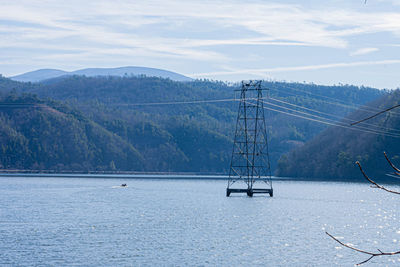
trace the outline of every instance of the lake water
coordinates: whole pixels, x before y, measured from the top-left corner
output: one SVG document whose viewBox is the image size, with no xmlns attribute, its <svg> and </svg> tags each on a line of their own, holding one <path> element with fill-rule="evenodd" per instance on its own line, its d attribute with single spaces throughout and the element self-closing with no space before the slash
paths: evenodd
<svg viewBox="0 0 400 267">
<path fill-rule="evenodd" d="M 26 177 L 2 177 L 0 183 L 0 265 L 22 266 L 245 266 L 350 266 L 363 260 L 365 256 L 342 247 L 326 235 L 325 230 L 362 249 L 390 251 L 400 249 L 400 211 L 397 207 L 400 197 L 370 187 L 366 184 L 327 182 L 274 181 L 274 197 L 235 195 L 229 198 L 225 197 L 226 182 L 220 180 L 126 179 Z M 400 257 L 382 257 L 373 259 L 365 266 L 400 266 Z M 127 189 L 117 186 L 127 182 Z"/>
</svg>

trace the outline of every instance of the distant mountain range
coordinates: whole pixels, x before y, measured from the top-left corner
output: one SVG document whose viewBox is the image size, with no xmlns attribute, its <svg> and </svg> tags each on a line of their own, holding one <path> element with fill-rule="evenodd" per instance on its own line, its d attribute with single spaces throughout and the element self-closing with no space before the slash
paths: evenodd
<svg viewBox="0 0 400 267">
<path fill-rule="evenodd" d="M 39 82 L 50 79 L 65 76 L 79 75 L 84 76 L 90 77 L 103 76 L 138 76 L 143 75 L 149 77 L 153 77 L 168 78 L 175 81 L 192 81 L 193 79 L 183 75 L 173 72 L 165 70 L 153 68 L 130 66 L 127 67 L 111 68 L 88 68 L 74 71 L 70 72 L 65 71 L 56 69 L 40 69 L 11 77 L 9 78 L 15 81 L 26 82 Z"/>
</svg>

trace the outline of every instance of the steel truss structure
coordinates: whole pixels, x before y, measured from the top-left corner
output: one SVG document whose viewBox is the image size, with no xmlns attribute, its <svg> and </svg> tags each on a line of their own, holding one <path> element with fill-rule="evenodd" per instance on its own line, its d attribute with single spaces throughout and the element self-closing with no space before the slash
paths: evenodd
<svg viewBox="0 0 400 267">
<path fill-rule="evenodd" d="M 246 193 L 251 197 L 255 194 L 263 193 L 268 194 L 272 197 L 273 193 L 270 164 L 269 157 L 267 135 L 267 130 L 264 113 L 263 98 L 263 90 L 261 86 L 261 81 L 242 81 L 241 89 L 235 91 L 240 91 L 240 99 L 236 126 L 234 142 L 230 167 L 228 184 L 226 191 L 227 198 L 233 193 Z M 254 186 L 256 182 L 261 187 L 255 188 Z M 245 189 L 241 182 L 244 182 Z"/>
</svg>

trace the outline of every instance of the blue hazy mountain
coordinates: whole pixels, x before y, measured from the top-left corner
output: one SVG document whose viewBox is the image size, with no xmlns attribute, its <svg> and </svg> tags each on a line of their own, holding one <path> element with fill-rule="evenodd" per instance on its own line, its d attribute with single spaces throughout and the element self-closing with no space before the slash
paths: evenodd
<svg viewBox="0 0 400 267">
<path fill-rule="evenodd" d="M 104 76 L 137 76 L 144 75 L 150 77 L 155 77 L 168 78 L 175 81 L 191 81 L 192 79 L 186 76 L 173 72 L 165 70 L 153 68 L 141 67 L 127 66 L 129 67 L 109 68 L 90 68 L 78 70 L 70 72 L 65 71 L 56 69 L 41 69 L 11 77 L 9 78 L 16 81 L 27 82 L 38 82 L 46 80 L 63 76 L 80 75 L 89 77 Z"/>
<path fill-rule="evenodd" d="M 68 72 L 56 69 L 40 69 L 35 71 L 29 72 L 19 75 L 13 77 L 9 77 L 13 80 L 23 82 L 38 82 L 40 81 L 58 77 L 69 74 Z"/>
</svg>

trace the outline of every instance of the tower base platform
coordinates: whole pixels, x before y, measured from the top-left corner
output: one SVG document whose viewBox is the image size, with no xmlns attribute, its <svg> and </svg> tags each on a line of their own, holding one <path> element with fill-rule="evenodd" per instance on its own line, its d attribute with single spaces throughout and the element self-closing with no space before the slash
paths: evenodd
<svg viewBox="0 0 400 267">
<path fill-rule="evenodd" d="M 231 194 L 232 193 L 245 193 L 248 195 L 246 196 L 252 197 L 254 193 L 255 194 L 269 194 L 271 198 L 272 196 L 273 198 L 273 189 L 252 188 L 250 189 L 239 189 L 227 188 L 226 191 L 226 195 L 228 198 Z"/>
</svg>

